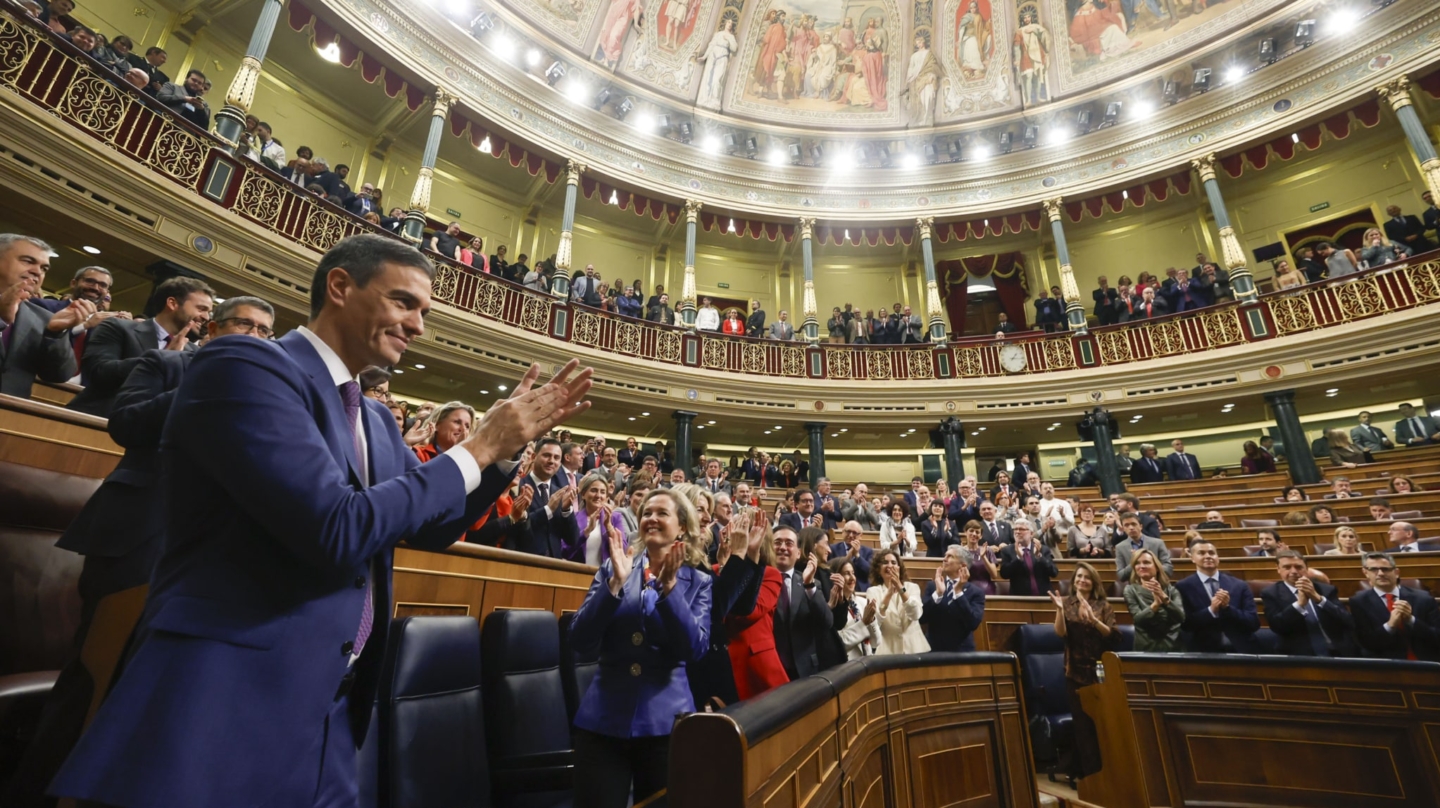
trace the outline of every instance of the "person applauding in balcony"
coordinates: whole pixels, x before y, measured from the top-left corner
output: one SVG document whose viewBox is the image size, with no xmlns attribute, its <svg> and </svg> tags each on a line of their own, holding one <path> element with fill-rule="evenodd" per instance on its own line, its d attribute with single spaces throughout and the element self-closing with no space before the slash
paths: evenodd
<svg viewBox="0 0 1440 808">
<path fill-rule="evenodd" d="M 1365 230 L 1360 255 L 1366 267 L 1377 267 L 1409 257 L 1413 253 L 1407 246 L 1388 240 L 1377 227 Z"/>
</svg>

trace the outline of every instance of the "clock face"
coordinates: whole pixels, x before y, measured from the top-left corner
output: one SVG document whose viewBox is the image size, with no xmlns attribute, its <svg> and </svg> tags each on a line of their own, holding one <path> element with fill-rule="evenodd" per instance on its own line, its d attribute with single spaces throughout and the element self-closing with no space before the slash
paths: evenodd
<svg viewBox="0 0 1440 808">
<path fill-rule="evenodd" d="M 1027 366 L 1027 359 L 1023 347 L 1012 344 L 1001 348 L 999 354 L 1000 364 L 1005 371 L 1012 373 L 1018 373 L 1024 371 Z"/>
</svg>

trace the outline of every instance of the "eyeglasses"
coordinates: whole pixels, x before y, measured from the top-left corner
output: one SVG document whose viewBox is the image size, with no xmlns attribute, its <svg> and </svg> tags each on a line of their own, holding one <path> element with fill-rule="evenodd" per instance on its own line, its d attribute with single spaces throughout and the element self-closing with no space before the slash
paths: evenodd
<svg viewBox="0 0 1440 808">
<path fill-rule="evenodd" d="M 1363 568 L 1366 573 L 1387 574 L 1395 572 L 1395 568 L 1391 567 L 1367 567 L 1369 566 Z"/>
<path fill-rule="evenodd" d="M 848 530 L 843 531 L 844 535 L 849 536 L 858 536 L 862 535 L 862 531 Z"/>
<path fill-rule="evenodd" d="M 275 334 L 271 327 L 259 324 L 249 318 L 227 318 L 215 321 L 218 325 L 232 324 L 235 329 L 248 334 L 254 334 L 263 339 L 271 339 Z"/>
</svg>

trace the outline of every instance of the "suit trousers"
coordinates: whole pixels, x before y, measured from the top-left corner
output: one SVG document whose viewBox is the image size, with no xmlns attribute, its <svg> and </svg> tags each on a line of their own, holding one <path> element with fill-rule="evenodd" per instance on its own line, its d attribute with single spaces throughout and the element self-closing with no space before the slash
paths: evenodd
<svg viewBox="0 0 1440 808">
<path fill-rule="evenodd" d="M 632 803 L 632 782 L 633 786 L 633 803 L 639 803 L 667 787 L 670 735 L 623 739 L 572 728 L 575 760 L 573 808 L 624 808 Z"/>
</svg>

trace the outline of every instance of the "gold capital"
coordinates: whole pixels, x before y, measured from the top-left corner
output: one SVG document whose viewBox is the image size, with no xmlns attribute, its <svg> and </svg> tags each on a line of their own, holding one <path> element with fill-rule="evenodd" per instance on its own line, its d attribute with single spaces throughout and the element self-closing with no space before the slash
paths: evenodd
<svg viewBox="0 0 1440 808">
<path fill-rule="evenodd" d="M 1386 101 L 1397 111 L 1403 107 L 1412 105 L 1413 101 L 1409 91 L 1409 80 L 1407 76 L 1403 75 L 1378 86 L 1374 89 L 1382 100 Z"/>
<path fill-rule="evenodd" d="M 580 176 L 587 170 L 587 165 L 574 160 L 568 160 L 566 168 L 567 173 L 566 178 L 567 185 L 573 186 L 578 184 Z"/>
<path fill-rule="evenodd" d="M 1421 170 L 1426 182 L 1427 186 L 1434 198 L 1440 199 L 1440 159 L 1432 159 L 1424 161 L 1421 165 Z"/>
<path fill-rule="evenodd" d="M 1216 154 L 1212 153 L 1191 161 L 1192 167 L 1198 174 L 1202 183 L 1204 183 L 1216 180 L 1216 172 L 1215 167 L 1218 159 Z"/>
<path fill-rule="evenodd" d="M 934 217 L 922 217 L 916 219 L 916 227 L 920 239 L 925 240 L 931 240 L 934 221 Z"/>
<path fill-rule="evenodd" d="M 1247 262 L 1244 251 L 1232 226 L 1227 226 L 1219 229 L 1222 251 L 1226 265 L 1232 273 L 1236 268 L 1244 268 Z"/>
<path fill-rule="evenodd" d="M 1070 264 L 1067 263 L 1060 266 L 1060 282 L 1062 296 L 1067 303 L 1078 303 L 1080 299 L 1078 287 L 1073 274 L 1073 270 Z"/>
<path fill-rule="evenodd" d="M 686 220 L 688 224 L 693 224 L 697 222 L 699 213 L 702 207 L 702 201 L 686 199 L 685 202 L 685 208 Z"/>
<path fill-rule="evenodd" d="M 421 167 L 418 172 L 416 182 L 412 192 L 410 210 L 422 213 L 428 212 L 430 201 L 432 186 L 433 169 L 426 167 Z"/>
<path fill-rule="evenodd" d="M 1042 205 L 1048 219 L 1052 222 L 1060 222 L 1063 202 L 1063 197 L 1055 197 L 1042 201 Z"/>
<path fill-rule="evenodd" d="M 456 101 L 455 95 L 441 87 L 437 86 L 434 93 L 434 103 L 432 111 L 432 117 L 446 117 Z"/>
<path fill-rule="evenodd" d="M 802 240 L 811 240 L 813 237 L 813 230 L 816 219 L 801 217 L 798 220 Z"/>
</svg>

